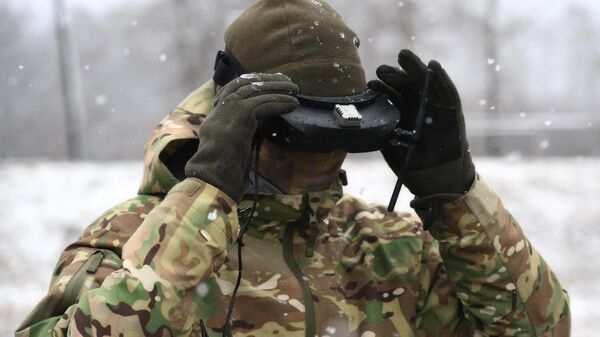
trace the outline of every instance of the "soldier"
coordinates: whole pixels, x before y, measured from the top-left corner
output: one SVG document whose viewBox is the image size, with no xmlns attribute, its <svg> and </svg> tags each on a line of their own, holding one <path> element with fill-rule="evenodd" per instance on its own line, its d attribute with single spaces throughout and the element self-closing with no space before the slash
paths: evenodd
<svg viewBox="0 0 600 337">
<path fill-rule="evenodd" d="M 430 99 L 426 102 L 427 119 L 403 183 L 417 196 L 411 204 L 423 221 L 407 213 L 392 212 L 343 193 L 339 172 L 347 151 L 340 149 L 322 152 L 295 150 L 268 139 L 260 142 L 255 137 L 258 121 L 292 112 L 300 106 L 297 94 L 325 97 L 351 96 L 365 92 L 367 85 L 358 55 L 358 38 L 329 5 L 319 0 L 257 1 L 230 26 L 225 36 L 229 66 L 237 59 L 247 73 L 229 81 L 220 76 L 198 88 L 156 127 L 146 147 L 145 172 L 138 196 L 109 210 L 90 225 L 79 239 L 64 250 L 52 278 L 48 294 L 17 329 L 16 336 L 177 336 L 355 336 L 569 336 L 570 328 L 568 297 L 547 264 L 527 240 L 520 227 L 482 177 L 477 175 L 469 154 L 459 96 L 448 75 L 435 60 L 426 65 L 409 50 L 399 52 L 399 68 L 384 65 L 377 69 L 378 80 L 368 86 L 385 93 L 405 115 L 400 124 L 414 123 L 427 73 L 432 70 Z M 400 175 L 406 152 L 388 143 L 381 151 L 390 168 Z M 244 255 L 230 254 L 242 227 L 246 231 Z M 238 261 L 243 256 L 244 274 L 237 289 Z M 227 313 L 233 297 L 237 299 L 230 318 Z M 248 172 L 253 172 L 253 186 L 248 188 Z M 253 146 L 259 148 L 257 159 L 252 160 Z M 333 140 L 324 137 L 318 147 Z"/>
</svg>

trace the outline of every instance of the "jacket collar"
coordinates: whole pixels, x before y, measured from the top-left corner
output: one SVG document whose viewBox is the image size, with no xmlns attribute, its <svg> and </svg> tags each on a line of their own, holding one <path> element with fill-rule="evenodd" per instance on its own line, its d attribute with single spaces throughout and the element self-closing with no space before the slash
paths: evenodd
<svg viewBox="0 0 600 337">
<path fill-rule="evenodd" d="M 307 222 L 299 224 L 299 230 L 309 237 L 319 230 L 320 225 L 343 194 L 342 184 L 337 180 L 327 189 L 319 191 L 309 192 L 302 194 L 284 194 L 259 176 L 259 190 L 257 207 L 248 231 L 249 236 L 271 241 L 278 241 L 282 238 L 285 226 L 300 219 L 304 213 L 308 213 Z M 238 206 L 239 211 L 252 208 L 253 195 L 251 187 Z"/>
</svg>

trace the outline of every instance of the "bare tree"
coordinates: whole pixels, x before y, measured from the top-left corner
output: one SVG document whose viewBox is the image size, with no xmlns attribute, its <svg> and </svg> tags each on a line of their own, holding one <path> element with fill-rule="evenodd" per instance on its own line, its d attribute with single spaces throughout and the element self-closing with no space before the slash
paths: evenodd
<svg viewBox="0 0 600 337">
<path fill-rule="evenodd" d="M 485 63 L 486 75 L 485 92 L 483 100 L 483 105 L 487 107 L 490 114 L 500 113 L 502 110 L 502 96 L 503 84 L 500 71 L 502 57 L 500 47 L 503 42 L 507 40 L 520 30 L 530 25 L 530 18 L 526 15 L 516 15 L 506 18 L 501 24 L 499 10 L 500 4 L 500 0 L 488 0 L 481 15 L 474 14 L 463 2 L 455 1 L 454 14 L 468 21 L 472 26 L 480 31 L 480 41 L 477 45 L 482 49 L 485 59 L 481 61 Z M 502 148 L 500 138 L 496 135 L 488 135 L 485 139 L 485 154 L 493 156 L 497 156 L 502 154 Z"/>
<path fill-rule="evenodd" d="M 485 14 L 481 21 L 483 27 L 482 44 L 485 53 L 489 67 L 487 67 L 487 79 L 485 99 L 489 108 L 491 113 L 499 111 L 499 103 L 501 92 L 501 82 L 499 70 L 500 65 L 499 60 L 500 56 L 498 52 L 499 36 L 497 23 L 498 19 L 498 12 L 499 0 L 488 0 L 486 6 Z M 489 135 L 486 139 L 486 151 L 488 155 L 497 156 L 501 154 L 501 145 L 499 139 L 493 135 Z"/>
<path fill-rule="evenodd" d="M 0 45 L 4 48 L 0 48 L 0 62 L 3 64 L 8 64 L 9 52 L 10 48 L 15 44 L 19 37 L 21 28 L 14 18 L 13 14 L 7 4 L 0 4 Z M 0 91 L 0 114 L 4 122 L 0 124 L 0 135 L 5 135 L 10 132 L 8 123 L 5 122 L 10 119 L 14 109 L 13 105 L 15 100 L 12 96 L 13 91 L 10 87 L 14 79 L 9 76 L 9 70 L 5 67 L 0 67 L 0 79 L 2 79 Z M 0 153 L 0 159 L 4 154 L 4 152 Z"/>
<path fill-rule="evenodd" d="M 201 80 L 201 72 L 198 63 L 202 56 L 199 44 L 200 36 L 207 33 L 201 30 L 196 23 L 198 22 L 197 15 L 191 0 L 172 0 L 175 17 L 175 34 L 177 53 L 179 59 L 180 79 L 180 85 L 188 90 L 192 90 L 198 85 Z M 211 3 L 202 3 L 203 6 L 209 6 Z M 203 18 L 203 20 L 208 20 L 208 18 Z"/>
<path fill-rule="evenodd" d="M 80 70 L 78 55 L 75 45 L 71 29 L 71 20 L 67 12 L 64 0 L 55 0 L 54 5 L 55 23 L 61 78 L 61 84 L 63 97 L 67 135 L 67 139 L 68 155 L 70 159 L 75 160 L 85 159 L 86 153 L 86 143 L 85 139 L 86 126 L 85 107 L 83 91 L 83 85 Z"/>
</svg>

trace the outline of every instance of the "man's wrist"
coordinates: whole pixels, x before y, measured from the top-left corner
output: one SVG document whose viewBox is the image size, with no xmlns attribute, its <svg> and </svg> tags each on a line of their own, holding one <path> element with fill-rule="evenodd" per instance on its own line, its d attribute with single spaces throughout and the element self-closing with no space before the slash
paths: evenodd
<svg viewBox="0 0 600 337">
<path fill-rule="evenodd" d="M 442 207 L 447 204 L 455 201 L 463 197 L 473 189 L 476 183 L 475 176 L 463 193 L 437 193 L 421 197 L 417 196 L 415 198 L 409 205 L 414 209 L 421 219 L 426 230 L 432 226 L 440 214 Z"/>
</svg>

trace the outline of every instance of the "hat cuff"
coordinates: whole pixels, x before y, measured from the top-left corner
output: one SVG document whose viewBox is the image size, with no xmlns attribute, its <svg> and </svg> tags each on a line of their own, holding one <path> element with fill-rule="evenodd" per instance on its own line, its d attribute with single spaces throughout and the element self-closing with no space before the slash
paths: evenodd
<svg viewBox="0 0 600 337">
<path fill-rule="evenodd" d="M 326 59 L 320 59 L 304 60 L 286 64 L 266 71 L 268 73 L 282 73 L 290 77 L 294 83 L 299 86 L 300 93 L 304 95 L 328 97 L 345 96 L 355 95 L 364 92 L 367 87 L 366 79 L 364 71 L 361 65 L 354 60 L 335 58 L 330 58 Z M 314 74 L 309 76 L 306 74 Z"/>
</svg>

